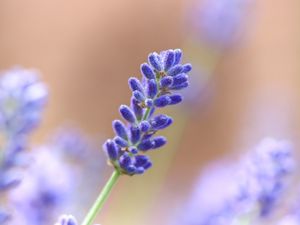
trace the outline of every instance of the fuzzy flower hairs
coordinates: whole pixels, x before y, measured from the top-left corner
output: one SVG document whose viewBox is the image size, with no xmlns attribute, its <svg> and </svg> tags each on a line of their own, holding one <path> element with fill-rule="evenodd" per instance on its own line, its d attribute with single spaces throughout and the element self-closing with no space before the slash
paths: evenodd
<svg viewBox="0 0 300 225">
<path fill-rule="evenodd" d="M 155 52 L 148 55 L 148 63 L 143 63 L 140 68 L 143 76 L 141 80 L 134 77 L 129 78 L 129 86 L 132 92 L 131 103 L 130 107 L 126 105 L 121 105 L 119 109 L 120 114 L 126 123 L 119 120 L 114 120 L 112 125 L 116 135 L 113 139 L 109 139 L 104 143 L 103 147 L 107 154 L 111 165 L 122 174 L 133 175 L 138 174 L 142 174 L 153 165 L 145 152 L 157 149 L 165 145 L 167 141 L 165 137 L 161 136 L 155 136 L 156 132 L 166 128 L 171 125 L 173 121 L 171 117 L 163 114 L 155 115 L 156 109 L 180 103 L 183 97 L 175 92 L 184 88 L 188 87 L 188 73 L 192 68 L 191 64 L 181 64 L 182 52 L 180 49 L 162 51 L 159 54 Z"/>
</svg>

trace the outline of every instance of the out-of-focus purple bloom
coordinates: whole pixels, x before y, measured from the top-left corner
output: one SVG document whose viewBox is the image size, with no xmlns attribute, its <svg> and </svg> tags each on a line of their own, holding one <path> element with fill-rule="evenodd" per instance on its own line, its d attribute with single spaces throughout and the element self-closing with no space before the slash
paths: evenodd
<svg viewBox="0 0 300 225">
<path fill-rule="evenodd" d="M 42 115 L 43 109 L 48 97 L 48 93 L 47 89 L 44 84 L 40 82 L 38 78 L 39 76 L 37 72 L 33 70 L 29 70 L 18 68 L 16 68 L 3 73 L 0 82 L 0 127 L 2 132 L 6 135 L 10 137 L 15 136 L 22 133 L 29 133 L 40 121 Z"/>
<path fill-rule="evenodd" d="M 0 210 L 0 224 L 5 224 L 8 220 L 9 222 L 10 216 L 7 212 L 6 212 L 1 209 Z"/>
<path fill-rule="evenodd" d="M 238 200 L 242 198 L 239 187 L 236 183 L 237 176 L 234 175 L 237 170 L 239 170 L 239 165 L 234 166 L 227 162 L 218 162 L 205 169 L 202 175 L 195 185 L 192 196 L 188 204 L 184 206 L 185 210 L 184 216 L 179 219 L 179 221 L 171 223 L 189 225 L 226 225 L 231 224 L 235 216 L 235 212 L 240 206 L 236 204 Z"/>
<path fill-rule="evenodd" d="M 193 195 L 187 207 L 186 214 L 183 218 L 182 224 L 195 225 L 221 225 L 230 224 L 243 215 L 251 215 L 254 213 L 257 218 L 263 218 L 270 214 L 278 203 L 286 190 L 288 181 L 287 180 L 294 167 L 291 144 L 286 141 L 279 141 L 269 138 L 262 141 L 256 148 L 254 152 L 252 152 L 243 160 L 239 164 L 231 165 L 221 165 L 212 167 L 205 171 L 204 175 L 197 184 Z"/>
<path fill-rule="evenodd" d="M 76 225 L 78 224 L 74 216 L 70 215 L 64 215 L 60 216 L 60 217 L 57 223 L 54 224 L 56 225 Z"/>
<path fill-rule="evenodd" d="M 78 212 L 81 212 L 92 199 L 93 193 L 98 192 L 92 188 L 99 186 L 101 181 L 101 173 L 104 160 L 101 153 L 95 149 L 93 142 L 81 132 L 75 129 L 61 129 L 51 138 L 50 142 L 41 147 L 37 148 L 32 151 L 32 161 L 22 183 L 16 188 L 9 193 L 9 199 L 10 205 L 14 210 L 11 224 L 16 225 L 22 224 L 25 225 L 44 225 L 53 224 L 57 217 L 66 210 L 73 213 L 75 212 L 81 216 Z M 85 192 L 81 192 L 84 188 Z"/>
<path fill-rule="evenodd" d="M 165 115 L 153 116 L 156 109 L 180 103 L 183 100 L 181 95 L 172 92 L 183 89 L 189 85 L 188 78 L 188 73 L 192 68 L 190 64 L 181 64 L 182 52 L 180 49 L 170 50 L 159 52 L 150 53 L 148 57 L 148 63 L 143 63 L 140 68 L 143 76 L 142 82 L 136 78 L 131 77 L 128 82 L 132 92 L 131 107 L 125 105 L 121 105 L 119 110 L 122 117 L 127 122 L 127 126 L 118 120 L 113 121 L 113 128 L 116 135 L 113 139 L 109 139 L 104 143 L 103 147 L 106 152 L 110 162 L 120 173 L 130 175 L 141 174 L 151 167 L 152 164 L 150 158 L 146 157 L 141 160 L 139 153 L 143 154 L 147 151 L 159 148 L 166 144 L 166 139 L 163 137 L 153 137 L 156 132 L 166 128 L 172 124 L 173 119 Z"/>
<path fill-rule="evenodd" d="M 55 149 L 39 148 L 33 151 L 33 162 L 25 175 L 21 184 L 9 193 L 9 200 L 15 211 L 11 224 L 38 225 L 49 224 L 49 221 L 61 213 L 57 212 L 68 201 L 75 184 L 74 175 L 70 169 L 62 163 L 54 152 L 50 151 Z"/>
<path fill-rule="evenodd" d="M 299 216 L 292 215 L 288 215 L 283 218 L 278 221 L 280 222 L 275 224 L 277 225 L 300 225 L 300 220 Z"/>
<path fill-rule="evenodd" d="M 57 223 L 54 225 L 76 225 L 78 224 L 75 218 L 71 215 L 62 215 L 59 219 Z"/>
<path fill-rule="evenodd" d="M 2 73 L 2 77 L 0 79 L 0 131 L 3 142 L 1 146 L 0 169 L 0 190 L 4 190 L 16 185 L 20 181 L 18 176 L 12 169 L 17 166 L 24 164 L 23 155 L 21 154 L 26 147 L 28 137 L 33 129 L 37 126 L 40 121 L 46 101 L 47 101 L 48 95 L 47 89 L 44 84 L 39 81 L 37 71 L 29 70 L 18 68 L 16 68 Z"/>
<path fill-rule="evenodd" d="M 280 141 L 270 138 L 266 138 L 257 146 L 254 153 L 245 160 L 245 166 L 244 183 L 241 187 L 245 190 L 247 197 L 259 206 L 260 216 L 264 217 L 271 213 L 286 188 L 287 184 L 286 179 L 290 176 L 288 176 L 293 170 L 295 165 L 293 157 L 292 145 L 286 141 Z"/>
<path fill-rule="evenodd" d="M 220 47 L 226 47 L 236 41 L 237 34 L 242 27 L 247 12 L 247 8 L 249 5 L 249 0 L 205 0 L 200 6 L 194 13 L 193 18 L 193 22 L 195 27 L 201 34 L 201 38 L 207 42 Z"/>
</svg>

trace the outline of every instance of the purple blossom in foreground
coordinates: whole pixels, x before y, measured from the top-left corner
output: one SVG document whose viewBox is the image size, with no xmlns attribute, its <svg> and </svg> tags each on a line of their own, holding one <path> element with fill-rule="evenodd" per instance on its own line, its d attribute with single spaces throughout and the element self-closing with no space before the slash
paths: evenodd
<svg viewBox="0 0 300 225">
<path fill-rule="evenodd" d="M 60 216 L 60 217 L 57 223 L 54 224 L 56 225 L 78 225 L 78 224 L 75 218 L 71 215 L 64 215 Z"/>
<path fill-rule="evenodd" d="M 66 203 L 69 199 L 73 190 L 75 182 L 74 174 L 70 170 L 61 160 L 52 149 L 48 149 L 45 147 L 44 147 L 33 150 L 33 161 L 27 171 L 21 184 L 9 193 L 9 201 L 12 207 L 15 211 L 12 218 L 11 224 L 36 225 L 45 225 L 52 221 L 59 213 L 60 207 L 66 206 Z"/>
<path fill-rule="evenodd" d="M 6 212 L 1 209 L 0 210 L 0 224 L 5 224 L 8 220 L 9 222 L 10 216 L 7 212 Z"/>
<path fill-rule="evenodd" d="M 36 71 L 22 69 L 20 68 L 16 68 L 2 73 L 2 77 L 0 79 L 0 130 L 3 142 L 1 147 L 0 168 L 0 190 L 5 190 L 19 183 L 19 177 L 12 169 L 17 166 L 24 164 L 24 161 L 21 154 L 27 145 L 27 140 L 33 129 L 37 126 L 40 121 L 45 104 L 47 100 L 48 94 L 47 90 L 44 84 L 39 81 Z"/>
<path fill-rule="evenodd" d="M 206 41 L 219 47 L 225 47 L 231 44 L 236 41 L 237 35 L 240 29 L 242 29 L 243 22 L 246 16 L 247 8 L 249 5 L 249 0 L 206 0 L 201 4 L 201 8 L 196 11 L 193 19 L 194 21 L 195 28 L 199 30 L 201 33 L 202 38 Z"/>
<path fill-rule="evenodd" d="M 179 224 L 198 225 L 223 225 L 231 224 L 236 221 L 245 216 L 254 215 L 258 218 L 263 218 L 271 214 L 275 207 L 280 201 L 287 187 L 289 175 L 293 170 L 294 164 L 291 145 L 285 141 L 279 141 L 269 138 L 264 140 L 256 147 L 255 151 L 250 154 L 238 164 L 232 165 L 222 165 L 216 166 L 205 171 L 204 175 L 196 186 L 194 193 L 191 200 L 185 208 L 186 213 Z M 250 220 L 254 218 L 246 218 Z"/>
<path fill-rule="evenodd" d="M 109 158 L 110 162 L 117 170 L 123 174 L 131 175 L 143 173 L 152 166 L 149 156 L 144 155 L 147 151 L 157 149 L 166 144 L 166 138 L 162 136 L 153 136 L 158 131 L 164 129 L 171 125 L 173 121 L 172 118 L 166 115 L 153 115 L 156 109 L 180 103 L 182 100 L 182 96 L 173 92 L 186 88 L 189 85 L 188 80 L 188 73 L 192 68 L 190 64 L 181 64 L 182 52 L 180 49 L 162 51 L 159 54 L 155 52 L 148 55 L 148 63 L 144 63 L 140 66 L 143 77 L 142 82 L 133 76 L 129 80 L 129 86 L 132 92 L 131 106 L 121 105 L 119 110 L 121 115 L 126 122 L 126 124 L 119 120 L 113 121 L 113 126 L 116 136 L 112 139 L 107 140 L 104 144 L 104 148 Z"/>
<path fill-rule="evenodd" d="M 81 212 L 91 200 L 97 190 L 93 190 L 101 184 L 101 173 L 103 170 L 103 163 L 101 163 L 102 155 L 94 146 L 91 139 L 78 130 L 70 129 L 61 129 L 53 136 L 49 142 L 41 147 L 33 149 L 32 154 L 32 161 L 22 183 L 8 194 L 10 205 L 14 210 L 10 224 L 16 225 L 20 224 L 25 225 L 46 225 L 53 224 L 56 219 L 62 212 L 66 210 L 70 212 Z M 83 188 L 86 192 L 82 192 Z"/>
<path fill-rule="evenodd" d="M 78 224 L 75 218 L 71 215 L 62 215 L 59 219 L 57 223 L 54 225 L 76 225 Z"/>
</svg>

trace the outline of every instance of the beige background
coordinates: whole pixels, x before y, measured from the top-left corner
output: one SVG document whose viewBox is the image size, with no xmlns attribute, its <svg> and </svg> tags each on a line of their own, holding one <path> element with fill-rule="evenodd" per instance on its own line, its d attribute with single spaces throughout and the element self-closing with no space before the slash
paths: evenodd
<svg viewBox="0 0 300 225">
<path fill-rule="evenodd" d="M 229 152 L 245 150 L 250 148 L 264 136 L 272 136 L 291 139 L 299 146 L 299 126 L 300 68 L 299 64 L 300 50 L 300 2 L 296 0 L 260 0 L 252 4 L 246 30 L 243 34 L 242 44 L 226 53 L 220 62 L 212 79 L 214 83 L 214 94 L 209 103 L 193 108 L 194 112 L 187 115 L 169 111 L 178 119 L 172 131 L 167 132 L 171 146 L 178 145 L 177 153 L 155 152 L 155 167 L 146 176 L 135 178 L 123 178 L 98 221 L 106 225 L 126 224 L 135 225 L 165 224 L 169 217 L 174 216 L 174 210 L 183 203 L 193 182 L 203 165 Z M 33 141 L 42 142 L 48 133 L 63 123 L 74 123 L 90 134 L 103 139 L 112 136 L 111 121 L 118 116 L 117 107 L 122 103 L 128 103 L 130 94 L 126 84 L 129 76 L 139 74 L 139 64 L 143 62 L 150 51 L 186 46 L 187 31 L 185 16 L 196 2 L 188 1 L 155 0 L 151 1 L 128 0 L 124 1 L 95 1 L 76 1 L 1 0 L 0 5 L 0 69 L 4 70 L 16 65 L 40 69 L 42 78 L 48 85 L 51 95 L 44 120 Z"/>
</svg>

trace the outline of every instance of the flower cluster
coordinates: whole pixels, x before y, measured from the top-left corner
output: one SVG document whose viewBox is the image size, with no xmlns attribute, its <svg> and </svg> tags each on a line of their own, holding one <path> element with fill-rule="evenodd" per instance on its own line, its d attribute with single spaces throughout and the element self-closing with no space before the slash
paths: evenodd
<svg viewBox="0 0 300 225">
<path fill-rule="evenodd" d="M 32 130 L 37 126 L 40 121 L 44 106 L 47 100 L 48 94 L 47 90 L 44 84 L 39 81 L 37 73 L 34 71 L 16 68 L 3 73 L 0 82 L 0 123 L 1 143 L 0 172 L 0 190 L 4 190 L 19 183 L 19 180 L 16 175 L 12 173 L 11 169 L 22 162 L 19 156 L 23 149 L 26 148 L 28 137 Z"/>
<path fill-rule="evenodd" d="M 258 145 L 254 154 L 246 160 L 245 165 L 246 165 L 244 177 L 245 182 L 243 188 L 247 197 L 258 205 L 260 214 L 263 217 L 270 214 L 276 204 L 280 199 L 286 188 L 287 184 L 286 180 L 294 169 L 294 161 L 292 155 L 292 147 L 290 143 L 286 141 L 278 141 L 270 138 L 266 138 Z"/>
<path fill-rule="evenodd" d="M 14 211 L 10 224 L 37 225 L 44 225 L 53 222 L 53 218 L 56 218 L 62 207 L 66 207 L 71 200 L 74 191 L 73 188 L 76 184 L 76 181 L 74 171 L 59 157 L 59 153 L 53 148 L 48 148 L 45 146 L 33 150 L 33 161 L 30 166 L 24 174 L 24 177 L 20 185 L 12 190 L 8 195 L 8 199 L 11 207 Z"/>
<path fill-rule="evenodd" d="M 201 178 L 200 182 L 197 183 L 195 191 L 187 207 L 187 213 L 181 219 L 180 224 L 217 225 L 231 224 L 235 221 L 239 221 L 240 218 L 251 221 L 253 219 L 257 220 L 264 219 L 271 214 L 282 199 L 283 195 L 287 189 L 289 183 L 287 179 L 289 178 L 294 167 L 294 163 L 292 155 L 292 147 L 290 143 L 286 141 L 279 141 L 269 138 L 262 141 L 245 159 L 241 161 L 239 165 L 226 165 L 209 168 Z M 220 190 L 220 186 L 225 188 Z M 246 218 L 250 216 L 256 218 Z"/>
<path fill-rule="evenodd" d="M 61 128 L 51 136 L 49 141 L 38 147 L 31 150 L 30 155 L 31 162 L 24 173 L 22 183 L 8 193 L 7 198 L 10 208 L 15 210 L 12 213 L 10 224 L 13 225 L 19 224 L 26 225 L 46 225 L 51 224 L 63 210 L 82 211 L 86 206 L 86 202 L 91 201 L 96 191 L 94 187 L 101 185 L 102 181 L 101 176 L 104 166 L 104 161 L 102 153 L 96 150 L 96 143 L 84 133 L 77 129 L 73 128 Z M 86 193 L 77 193 L 83 189 L 87 190 Z"/>
<path fill-rule="evenodd" d="M 159 54 L 155 52 L 148 55 L 148 63 L 144 63 L 140 66 L 143 77 L 142 82 L 133 76 L 129 80 L 129 86 L 132 92 L 131 106 L 121 105 L 119 110 L 122 117 L 127 123 L 127 127 L 122 121 L 118 120 L 113 121 L 113 128 L 116 134 L 115 138 L 107 140 L 104 145 L 104 148 L 107 153 L 111 164 L 119 171 L 124 174 L 131 175 L 144 173 L 152 164 L 148 156 L 143 154 L 148 151 L 159 148 L 166 144 L 166 138 L 162 136 L 154 137 L 154 134 L 158 131 L 164 129 L 172 124 L 172 118 L 166 115 L 153 115 L 156 109 L 180 103 L 182 100 L 182 96 L 172 92 L 188 87 L 188 73 L 192 68 L 190 64 L 181 64 L 182 52 L 180 49 L 162 51 Z"/>
</svg>

